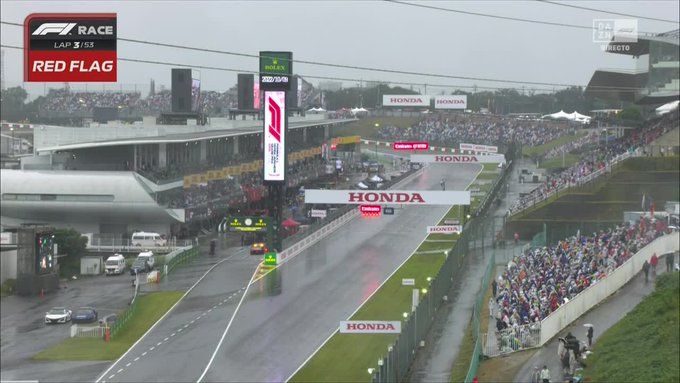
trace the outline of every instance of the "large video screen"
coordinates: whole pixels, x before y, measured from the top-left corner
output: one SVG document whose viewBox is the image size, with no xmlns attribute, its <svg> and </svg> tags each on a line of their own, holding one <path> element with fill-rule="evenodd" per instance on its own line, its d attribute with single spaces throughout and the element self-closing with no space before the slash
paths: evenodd
<svg viewBox="0 0 680 383">
<path fill-rule="evenodd" d="M 54 238 L 54 234 L 50 232 L 46 233 L 36 233 L 36 247 L 35 251 L 36 257 L 36 274 L 47 274 L 52 272 L 54 267 L 54 249 L 55 245 Z"/>
<path fill-rule="evenodd" d="M 191 100 L 192 98 L 191 110 L 195 112 L 199 111 L 200 95 L 200 83 L 201 83 L 200 79 L 192 78 L 191 91 Z"/>
</svg>

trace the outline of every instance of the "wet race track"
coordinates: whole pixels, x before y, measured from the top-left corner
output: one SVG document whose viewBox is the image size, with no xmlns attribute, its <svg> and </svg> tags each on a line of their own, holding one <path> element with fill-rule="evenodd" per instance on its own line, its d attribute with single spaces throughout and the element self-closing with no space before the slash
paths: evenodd
<svg viewBox="0 0 680 383">
<path fill-rule="evenodd" d="M 347 319 L 418 246 L 425 236 L 426 226 L 435 224 L 448 211 L 448 206 L 413 206 L 395 209 L 395 215 L 369 219 L 356 218 L 245 289 L 255 269 L 254 258 L 241 253 L 218 265 L 144 338 L 101 376 L 101 381 L 195 381 L 200 378 L 204 381 L 284 381 L 336 330 L 339 321 Z M 482 168 L 478 165 L 455 166 L 435 165 L 427 168 L 424 173 L 399 189 L 410 190 L 439 190 L 442 177 L 446 179 L 447 190 L 464 190 Z"/>
</svg>

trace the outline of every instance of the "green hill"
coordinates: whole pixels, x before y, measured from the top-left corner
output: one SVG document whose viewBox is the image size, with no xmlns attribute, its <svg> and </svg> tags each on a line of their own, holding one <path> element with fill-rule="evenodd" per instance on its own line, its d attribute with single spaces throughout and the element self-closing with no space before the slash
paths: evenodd
<svg viewBox="0 0 680 383">
<path fill-rule="evenodd" d="M 662 275 L 658 278 L 655 291 L 641 302 L 619 322 L 604 333 L 595 345 L 592 356 L 588 359 L 587 368 L 583 371 L 587 382 L 680 382 L 680 276 L 676 271 Z"/>
</svg>

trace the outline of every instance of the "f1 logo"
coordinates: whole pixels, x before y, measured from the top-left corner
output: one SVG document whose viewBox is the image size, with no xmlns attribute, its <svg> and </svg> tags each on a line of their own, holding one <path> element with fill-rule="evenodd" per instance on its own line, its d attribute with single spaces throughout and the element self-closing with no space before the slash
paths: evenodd
<svg viewBox="0 0 680 383">
<path fill-rule="evenodd" d="M 60 35 L 67 35 L 76 25 L 76 23 L 44 23 L 38 27 L 31 35 L 46 35 L 50 33 L 56 33 Z"/>
<path fill-rule="evenodd" d="M 277 140 L 275 141 L 281 142 L 281 108 L 273 98 L 269 97 L 268 107 L 271 114 L 271 118 L 268 129 L 270 134 Z"/>
</svg>

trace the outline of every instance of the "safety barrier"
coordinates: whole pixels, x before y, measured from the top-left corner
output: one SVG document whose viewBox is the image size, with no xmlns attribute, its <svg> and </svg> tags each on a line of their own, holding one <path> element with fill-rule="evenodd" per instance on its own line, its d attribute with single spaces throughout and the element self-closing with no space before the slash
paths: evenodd
<svg viewBox="0 0 680 383">
<path fill-rule="evenodd" d="M 488 332 L 483 333 L 483 353 L 485 356 L 492 357 L 540 346 L 540 340 L 541 328 L 540 323 L 533 323 L 509 328 L 499 331 L 494 332 L 490 337 Z M 492 326 L 492 322 L 488 325 Z"/>
<path fill-rule="evenodd" d="M 161 273 L 160 274 L 160 279 L 164 278 L 178 266 L 187 262 L 191 259 L 199 254 L 198 246 L 192 246 L 190 247 L 183 247 L 165 255 L 165 264 Z"/>
<path fill-rule="evenodd" d="M 643 248 L 603 279 L 592 285 L 580 293 L 570 301 L 562 305 L 541 322 L 541 336 L 540 345 L 544 345 L 575 320 L 625 285 L 641 271 L 645 260 L 649 260 L 654 252 L 659 256 L 680 250 L 680 232 L 674 232 L 669 234 L 659 237 Z"/>
<path fill-rule="evenodd" d="M 83 326 L 77 324 L 73 324 L 70 329 L 70 337 L 85 337 L 104 338 L 105 328 L 97 325 Z"/>
</svg>

